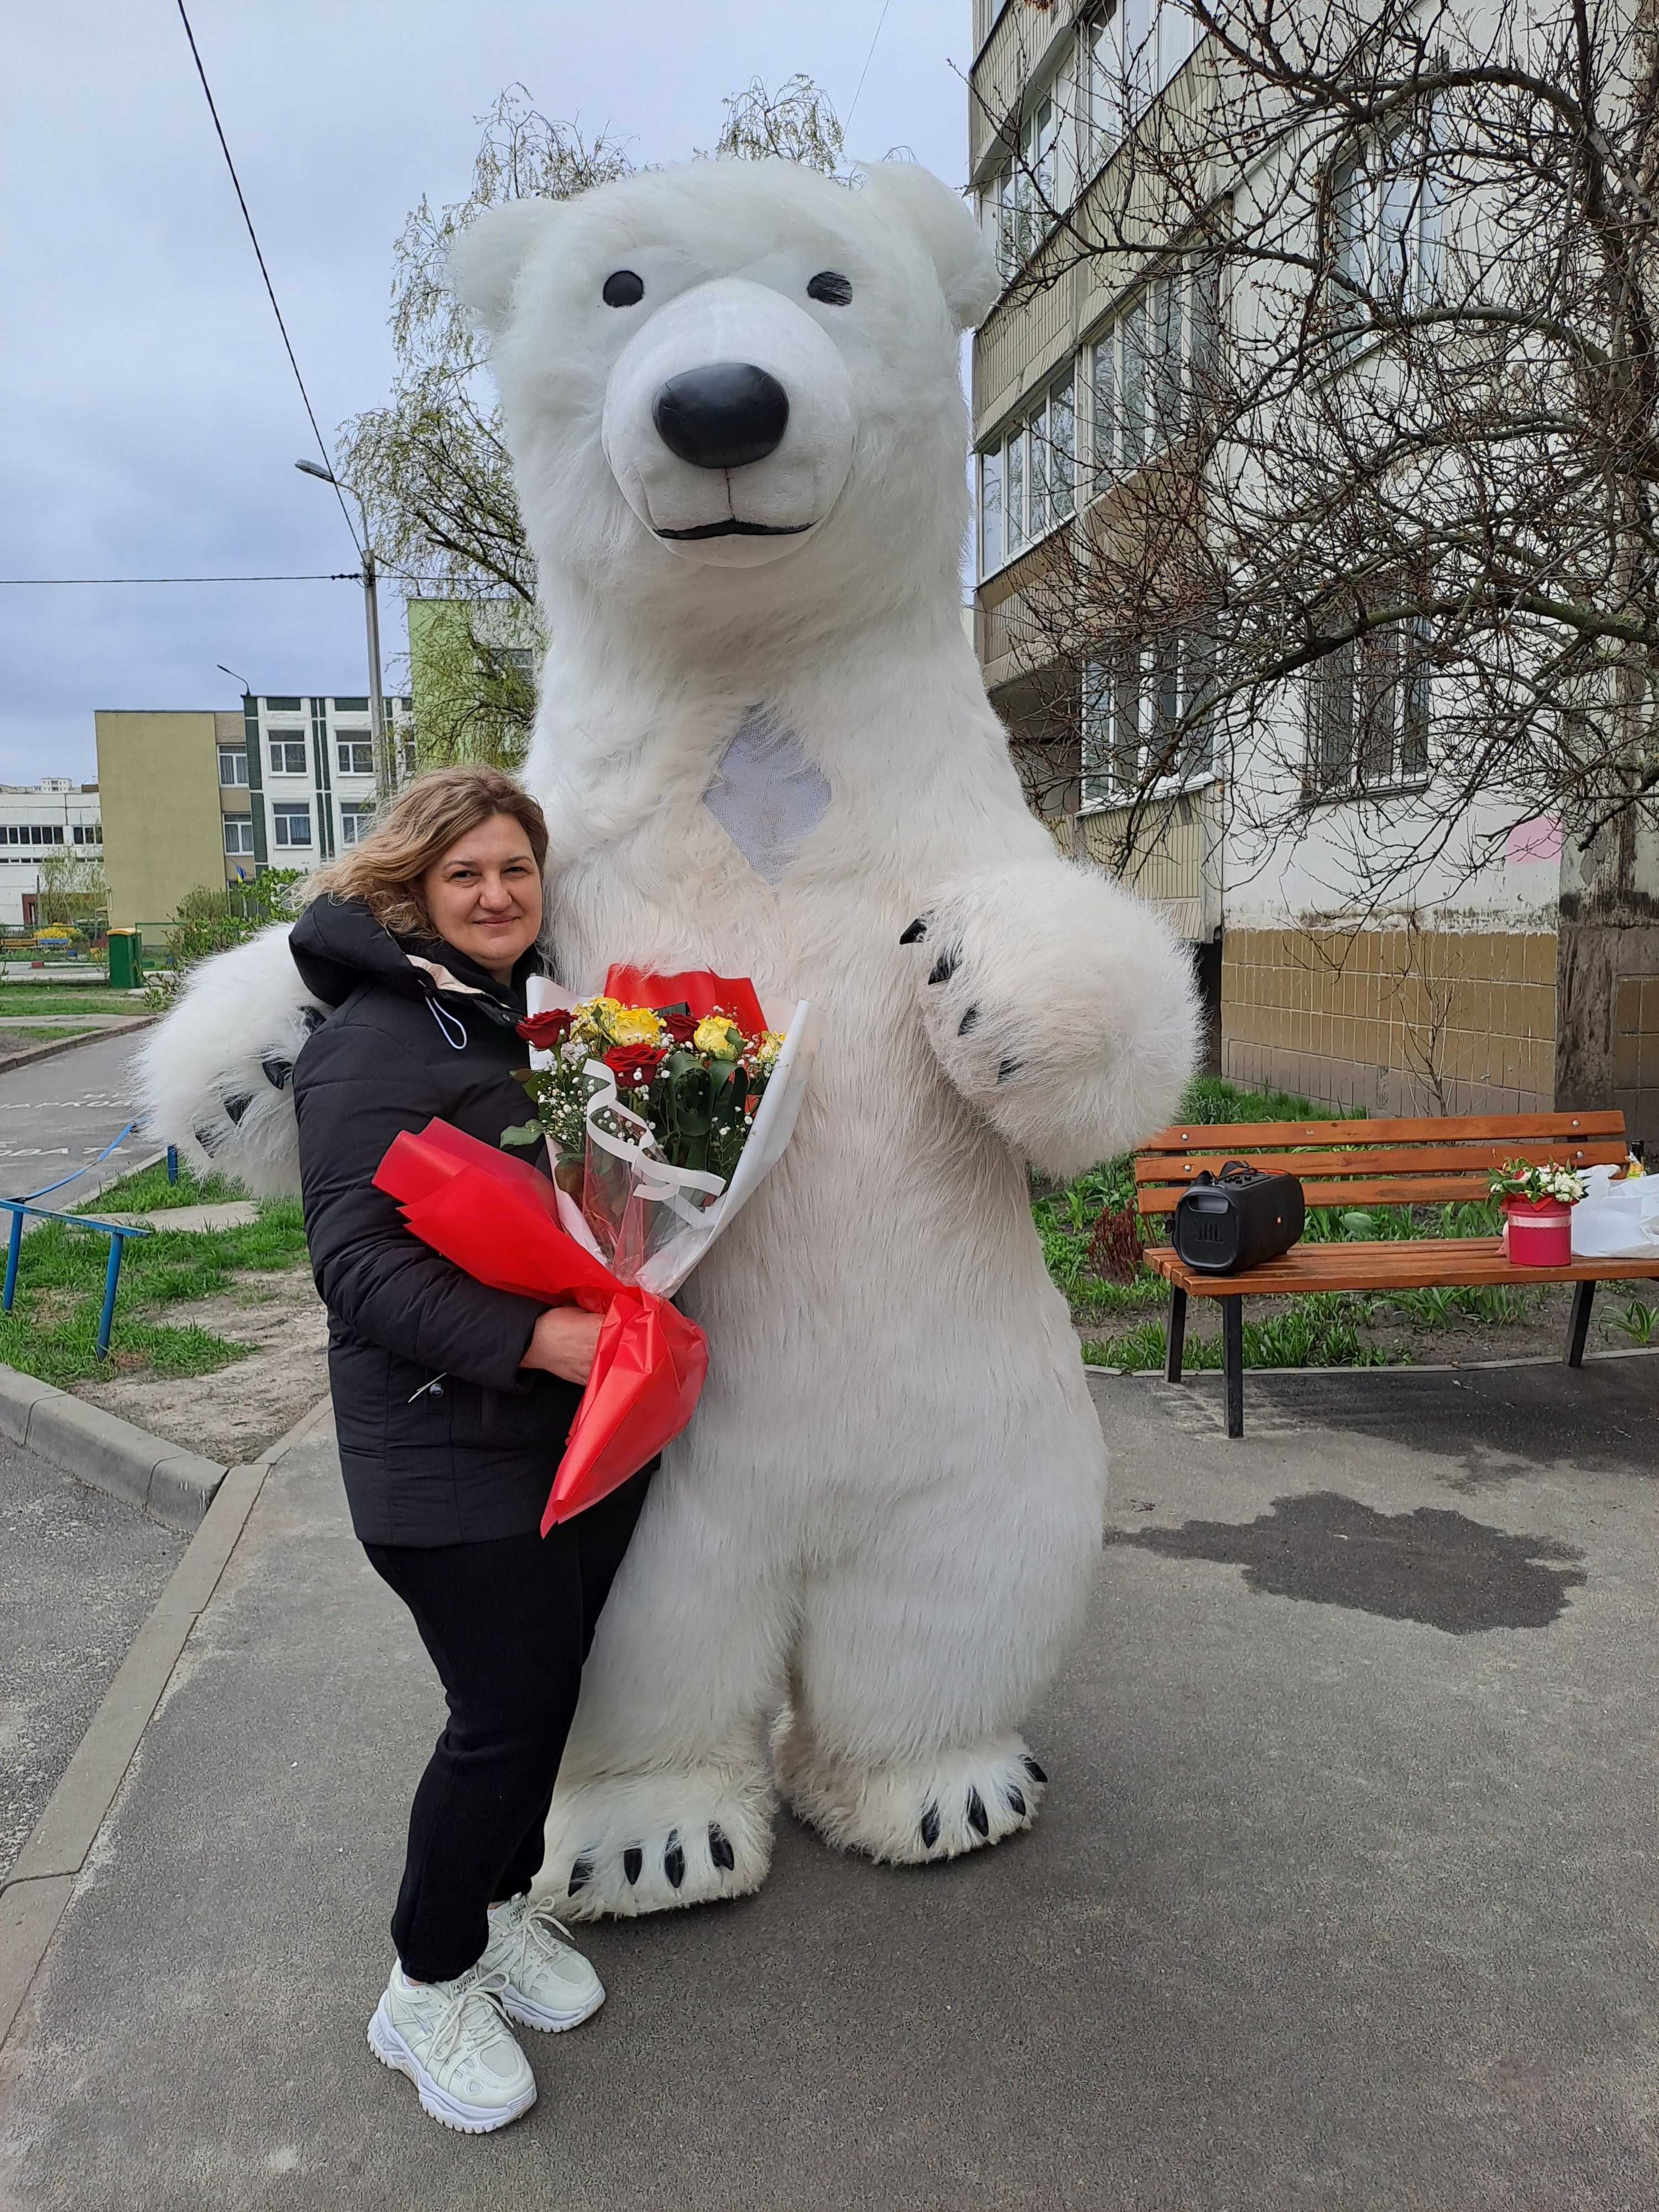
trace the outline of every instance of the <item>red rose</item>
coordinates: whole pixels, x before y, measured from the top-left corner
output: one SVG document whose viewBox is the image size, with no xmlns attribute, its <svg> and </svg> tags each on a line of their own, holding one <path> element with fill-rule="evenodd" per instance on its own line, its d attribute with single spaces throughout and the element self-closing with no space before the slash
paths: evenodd
<svg viewBox="0 0 1659 2212">
<path fill-rule="evenodd" d="M 684 1045 L 690 1042 L 698 1026 L 698 1018 L 687 1012 L 659 1011 L 659 1018 L 674 1045 Z"/>
<path fill-rule="evenodd" d="M 615 1075 L 619 1085 L 632 1088 L 646 1088 L 667 1055 L 665 1048 L 635 1045 L 617 1045 L 608 1049 L 604 1055 L 604 1063 Z"/>
<path fill-rule="evenodd" d="M 552 1050 L 563 1042 L 571 1027 L 573 1016 L 568 1009 L 553 1009 L 528 1017 L 516 1024 L 516 1034 L 537 1049 Z"/>
</svg>

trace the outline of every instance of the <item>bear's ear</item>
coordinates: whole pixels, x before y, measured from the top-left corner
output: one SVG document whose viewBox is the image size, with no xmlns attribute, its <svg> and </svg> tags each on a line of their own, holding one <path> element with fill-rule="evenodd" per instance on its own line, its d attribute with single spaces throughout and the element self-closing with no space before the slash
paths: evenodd
<svg viewBox="0 0 1659 2212">
<path fill-rule="evenodd" d="M 883 215 L 918 238 L 934 264 L 949 312 L 959 331 L 975 326 L 1003 289 L 994 256 L 964 199 L 931 173 L 913 161 L 886 160 L 859 165 L 865 189 Z"/>
<path fill-rule="evenodd" d="M 517 276 L 534 244 L 558 218 L 558 204 L 550 198 L 532 197 L 508 201 L 480 215 L 451 242 L 447 257 L 448 283 L 458 299 L 490 337 L 499 333 L 509 317 Z"/>
</svg>

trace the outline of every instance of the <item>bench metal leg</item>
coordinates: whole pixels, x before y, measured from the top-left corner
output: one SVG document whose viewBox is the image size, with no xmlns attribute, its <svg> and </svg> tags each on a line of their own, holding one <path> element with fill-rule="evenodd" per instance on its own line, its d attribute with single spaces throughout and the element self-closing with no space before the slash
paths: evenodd
<svg viewBox="0 0 1659 2212">
<path fill-rule="evenodd" d="M 1182 1381 L 1188 1296 L 1183 1289 L 1173 1285 L 1170 1289 L 1167 1327 L 1166 1380 L 1171 1383 Z"/>
<path fill-rule="evenodd" d="M 1230 1439 L 1242 1437 L 1243 1427 L 1243 1363 L 1242 1323 L 1242 1297 L 1235 1296 L 1222 1297 L 1226 1430 Z"/>
<path fill-rule="evenodd" d="M 1576 1284 L 1571 1309 L 1566 1364 L 1575 1369 L 1582 1367 L 1596 1285 L 1595 1279 L 1587 1279 Z"/>
</svg>

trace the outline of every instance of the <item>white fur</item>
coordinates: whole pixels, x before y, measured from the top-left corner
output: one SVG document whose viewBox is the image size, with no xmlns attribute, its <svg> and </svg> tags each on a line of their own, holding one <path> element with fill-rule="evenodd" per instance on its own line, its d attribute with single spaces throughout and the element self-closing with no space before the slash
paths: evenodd
<svg viewBox="0 0 1659 2212">
<path fill-rule="evenodd" d="M 792 1148 L 682 1295 L 710 1337 L 712 1369 L 697 1415 L 667 1455 L 599 1626 L 550 1825 L 545 1884 L 581 1914 L 634 1912 L 752 1888 L 765 1874 L 774 1720 L 788 1705 L 775 1765 L 793 1802 L 832 1840 L 895 1861 L 943 1857 L 1027 1826 L 1040 1798 L 1016 1725 L 1058 1665 L 1090 1589 L 1100 1538 L 1106 1457 L 1064 1301 L 1048 1280 L 1030 1219 L 1024 1161 L 1075 1168 L 1134 1139 L 1172 1113 L 1191 1051 L 1191 981 L 1185 955 L 1129 894 L 1063 861 L 1026 807 L 960 620 L 958 569 L 966 517 L 957 328 L 988 296 L 985 253 L 959 201 L 922 173 L 876 165 L 856 191 L 787 165 L 707 162 L 606 185 L 576 201 L 485 217 L 457 250 L 458 283 L 488 325 L 551 641 L 527 781 L 549 812 L 550 930 L 565 981 L 590 990 L 613 958 L 748 975 L 777 1004 L 811 999 L 824 1023 L 816 1073 Z M 643 456 L 635 368 L 693 368 L 715 307 L 722 357 L 793 359 L 847 410 L 845 480 L 810 532 L 767 546 L 750 566 L 684 557 L 644 520 L 672 474 Z M 756 874 L 702 801 L 732 732 L 757 706 L 790 729 L 831 800 L 775 884 Z M 625 266 L 646 283 L 637 309 L 604 306 L 604 278 Z M 851 280 L 850 305 L 815 304 L 805 288 L 824 268 Z M 678 1888 L 661 1872 L 671 1831 L 687 1855 Z M 732 1843 L 736 1868 L 718 1869 L 707 1847 L 711 1826 Z M 946 983 L 924 981 L 947 940 L 961 961 Z M 927 912 L 928 938 L 906 949 L 899 933 Z"/>
<path fill-rule="evenodd" d="M 261 1195 L 294 1194 L 299 1188 L 297 1140 L 290 1088 L 270 1079 L 290 1066 L 310 1030 L 306 1011 L 322 1015 L 301 984 L 288 949 L 289 925 L 279 924 L 197 968 L 165 1022 L 148 1031 L 137 1056 L 143 1106 L 151 1129 L 202 1172 L 215 1164 L 227 1169 Z M 246 1101 L 238 1120 L 227 1111 L 226 1101 Z"/>
</svg>

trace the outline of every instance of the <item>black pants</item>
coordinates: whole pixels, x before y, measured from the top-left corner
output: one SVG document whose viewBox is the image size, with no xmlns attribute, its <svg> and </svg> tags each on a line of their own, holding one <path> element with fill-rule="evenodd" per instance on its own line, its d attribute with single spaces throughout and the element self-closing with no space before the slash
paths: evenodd
<svg viewBox="0 0 1659 2212">
<path fill-rule="evenodd" d="M 407 1605 L 445 1688 L 450 1717 L 416 1790 L 410 1813 L 406 1861 L 391 1931 L 405 1973 L 422 1982 L 447 1981 L 462 1973 L 481 1956 L 488 1939 L 487 1905 L 525 1892 L 542 1862 L 544 1826 L 579 1691 L 581 1668 L 612 1580 L 630 1539 L 653 1469 L 646 1469 L 602 1502 L 549 1533 L 433 1548 L 365 1545 L 370 1564 Z"/>
</svg>

